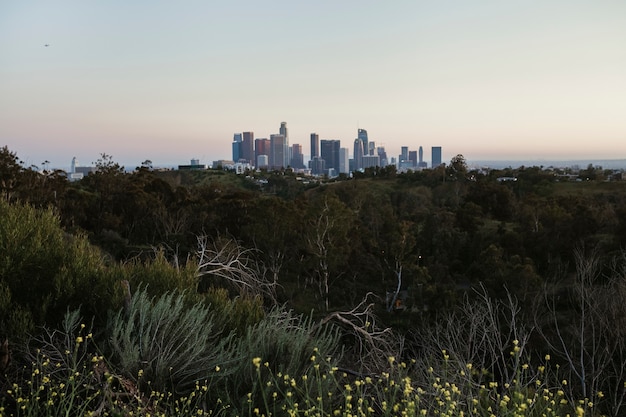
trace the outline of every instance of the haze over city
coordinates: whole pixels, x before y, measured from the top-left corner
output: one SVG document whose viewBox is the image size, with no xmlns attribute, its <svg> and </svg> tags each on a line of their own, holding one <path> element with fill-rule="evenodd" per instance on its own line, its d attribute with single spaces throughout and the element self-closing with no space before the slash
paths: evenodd
<svg viewBox="0 0 626 417">
<path fill-rule="evenodd" d="M 258 139 L 277 133 L 282 121 L 288 122 L 290 143 L 300 143 L 308 155 L 310 133 L 317 132 L 321 139 L 337 139 L 349 149 L 360 127 L 368 130 L 370 140 L 385 147 L 390 156 L 398 156 L 402 145 L 413 149 L 442 146 L 444 162 L 460 152 L 469 160 L 537 160 L 626 159 L 626 1 L 449 1 L 431 2 L 419 1 L 215 2 L 118 1 L 96 2 L 73 1 L 39 2 L 29 0 L 0 3 L 0 146 L 6 145 L 28 164 L 68 167 L 73 156 L 88 165 L 104 152 L 130 168 L 149 158 L 155 165 L 180 164 L 196 157 L 205 163 L 230 158 L 234 132 L 252 131 Z"/>
</svg>

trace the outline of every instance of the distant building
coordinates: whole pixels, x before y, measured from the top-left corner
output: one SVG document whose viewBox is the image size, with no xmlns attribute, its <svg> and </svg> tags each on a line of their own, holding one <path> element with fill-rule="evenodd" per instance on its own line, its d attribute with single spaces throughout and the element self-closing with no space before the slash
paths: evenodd
<svg viewBox="0 0 626 417">
<path fill-rule="evenodd" d="M 279 134 L 283 136 L 284 140 L 283 160 L 282 165 L 285 168 L 289 166 L 291 158 L 290 152 L 288 131 L 286 122 L 281 122 L 280 131 L 279 129 Z"/>
<path fill-rule="evenodd" d="M 384 146 L 379 146 L 381 147 L 377 147 L 376 152 L 379 158 L 379 162 L 380 166 L 386 166 L 389 164 L 388 161 L 386 152 Z"/>
<path fill-rule="evenodd" d="M 235 133 L 234 136 L 232 144 L 232 155 L 233 161 L 238 161 L 242 156 L 243 148 L 242 144 L 243 140 L 243 135 L 240 133 Z"/>
<path fill-rule="evenodd" d="M 421 145 L 418 152 L 419 154 L 418 165 L 417 163 L 418 168 L 426 168 L 427 166 L 426 162 L 423 159 L 423 148 Z"/>
<path fill-rule="evenodd" d="M 364 155 L 370 154 L 369 153 L 370 148 L 369 144 L 368 139 L 368 134 L 366 130 L 364 129 L 358 129 L 358 139 L 362 141 Z"/>
<path fill-rule="evenodd" d="M 255 139 L 255 163 L 257 167 L 259 167 L 258 162 L 261 155 L 267 156 L 269 161 L 270 148 L 271 150 L 270 144 L 270 140 L 265 138 Z M 268 162 L 263 166 L 267 168 Z"/>
<path fill-rule="evenodd" d="M 313 175 L 324 175 L 326 167 L 326 165 L 325 160 L 321 157 L 317 157 L 316 155 L 310 162 L 310 168 Z"/>
<path fill-rule="evenodd" d="M 358 138 L 356 138 L 354 142 L 353 155 L 353 165 L 352 170 L 357 171 L 361 169 L 362 169 L 362 159 L 364 155 L 363 142 Z"/>
<path fill-rule="evenodd" d="M 339 153 L 339 173 L 342 174 L 347 174 L 350 172 L 349 157 L 349 152 L 348 148 L 340 148 Z"/>
<path fill-rule="evenodd" d="M 436 147 L 432 147 L 432 152 L 431 167 L 434 168 L 439 167 L 442 163 L 442 148 L 438 146 Z"/>
<path fill-rule="evenodd" d="M 234 169 L 235 165 L 235 162 L 231 160 L 215 160 L 217 161 L 213 161 L 212 166 L 213 169 Z"/>
<path fill-rule="evenodd" d="M 364 155 L 362 159 L 362 167 L 363 169 L 380 166 L 379 160 L 379 156 L 377 155 Z"/>
<path fill-rule="evenodd" d="M 399 155 L 399 159 L 401 163 L 409 160 L 408 151 L 408 147 L 406 146 L 402 146 L 401 149 L 401 154 Z"/>
<path fill-rule="evenodd" d="M 68 179 L 71 181 L 76 181 L 80 180 L 90 173 L 93 173 L 97 171 L 97 168 L 93 166 L 84 167 L 80 165 L 77 158 L 73 157 L 71 162 L 70 171 L 68 174 Z"/>
<path fill-rule="evenodd" d="M 269 156 L 267 155 L 260 155 L 257 157 L 256 166 L 259 169 L 263 168 L 267 169 L 269 166 Z"/>
<path fill-rule="evenodd" d="M 270 150 L 269 159 L 270 169 L 274 169 L 279 170 L 288 166 L 287 160 L 288 154 L 284 135 L 280 134 L 271 134 L 270 137 Z"/>
<path fill-rule="evenodd" d="M 188 165 L 178 165 L 178 170 L 196 170 L 207 169 L 207 166 L 199 163 L 201 162 L 197 159 L 191 159 L 190 164 Z"/>
<path fill-rule="evenodd" d="M 320 156 L 319 139 L 319 135 L 316 133 L 311 133 L 310 136 L 310 156 L 311 160 L 316 157 Z"/>
<path fill-rule="evenodd" d="M 340 172 L 340 159 L 339 155 L 340 149 L 340 140 L 320 140 L 320 148 L 321 158 L 325 160 L 325 170 L 332 169 L 337 173 Z"/>
<path fill-rule="evenodd" d="M 255 159 L 254 146 L 254 132 L 243 132 L 242 153 L 239 159 L 235 161 L 243 160 L 249 162 L 247 163 L 253 164 Z"/>
<path fill-rule="evenodd" d="M 302 145 L 298 144 L 293 144 L 291 147 L 291 159 L 290 166 L 295 169 L 305 169 L 304 160 L 304 156 L 302 152 Z"/>
</svg>

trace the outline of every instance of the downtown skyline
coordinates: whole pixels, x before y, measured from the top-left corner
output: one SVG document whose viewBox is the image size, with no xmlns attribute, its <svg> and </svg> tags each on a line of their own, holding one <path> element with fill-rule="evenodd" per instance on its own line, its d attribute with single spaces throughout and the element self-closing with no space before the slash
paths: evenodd
<svg viewBox="0 0 626 417">
<path fill-rule="evenodd" d="M 302 144 L 307 155 L 310 132 L 317 132 L 321 139 L 336 139 L 350 149 L 359 128 L 367 129 L 372 140 L 397 158 L 403 145 L 410 148 L 443 146 L 443 162 L 460 153 L 468 160 L 548 160 L 626 159 L 626 75 L 626 3 L 618 1 L 592 2 L 509 2 L 401 1 L 390 3 L 356 1 L 295 4 L 286 1 L 217 3 L 213 2 L 95 2 L 63 1 L 50 4 L 27 0 L 0 4 L 0 146 L 6 145 L 28 165 L 38 165 L 47 160 L 53 167 L 68 168 L 73 155 L 87 165 L 105 153 L 129 168 L 149 158 L 156 165 L 176 165 L 196 158 L 206 162 L 230 158 L 233 132 L 255 131 L 255 137 L 271 137 L 280 121 L 288 121 L 290 142 Z"/>
</svg>

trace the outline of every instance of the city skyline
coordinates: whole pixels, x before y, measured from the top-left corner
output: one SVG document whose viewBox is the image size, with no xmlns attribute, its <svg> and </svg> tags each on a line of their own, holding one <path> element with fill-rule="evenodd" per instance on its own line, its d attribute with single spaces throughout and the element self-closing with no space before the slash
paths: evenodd
<svg viewBox="0 0 626 417">
<path fill-rule="evenodd" d="M 216 3 L 208 2 L 173 3 L 162 1 L 88 3 L 68 0 L 48 3 L 25 1 L 0 3 L 0 146 L 6 145 L 28 165 L 68 167 L 73 156 L 88 164 L 105 152 L 127 167 L 137 166 L 147 158 L 157 165 L 176 165 L 194 158 L 207 162 L 230 158 L 233 132 L 254 131 L 257 138 L 271 138 L 282 120 L 289 123 L 288 145 L 301 144 L 306 155 L 312 131 L 322 139 L 338 140 L 351 151 L 359 127 L 367 129 L 370 139 L 397 158 L 403 145 L 411 148 L 441 146 L 443 163 L 460 153 L 468 160 L 569 160 L 626 159 L 626 123 L 623 116 L 626 100 L 626 5 L 625 1 L 585 2 L 557 0 L 549 2 L 507 1 L 443 2 L 403 1 L 384 3 L 371 1 L 319 2 L 300 4 L 285 1 Z"/>
</svg>

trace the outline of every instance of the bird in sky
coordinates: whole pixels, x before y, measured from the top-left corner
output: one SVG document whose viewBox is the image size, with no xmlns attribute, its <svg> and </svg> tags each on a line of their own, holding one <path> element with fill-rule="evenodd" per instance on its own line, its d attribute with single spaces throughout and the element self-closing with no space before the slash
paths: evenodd
<svg viewBox="0 0 626 417">
<path fill-rule="evenodd" d="M 47 47 L 51 46 L 48 44 L 43 45 L 46 47 Z"/>
</svg>

